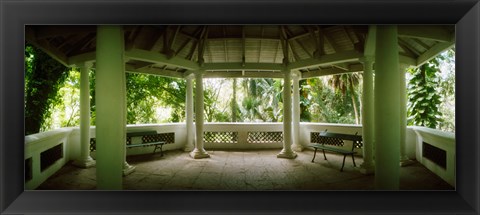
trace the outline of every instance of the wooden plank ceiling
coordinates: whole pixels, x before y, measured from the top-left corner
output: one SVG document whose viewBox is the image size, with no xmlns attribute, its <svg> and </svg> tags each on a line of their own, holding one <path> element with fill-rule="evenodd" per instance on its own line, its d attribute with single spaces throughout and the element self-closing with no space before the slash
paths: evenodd
<svg viewBox="0 0 480 215">
<path fill-rule="evenodd" d="M 127 71 L 175 77 L 183 77 L 193 70 L 203 69 L 207 71 L 206 77 L 235 77 L 247 74 L 254 77 L 282 77 L 279 72 L 286 61 L 292 69 L 302 72 L 304 77 L 308 77 L 339 73 L 362 71 L 363 67 L 359 60 L 364 54 L 368 31 L 368 26 L 358 25 L 289 25 L 285 26 L 275 25 L 128 25 L 124 27 L 126 66 Z M 82 25 L 61 26 L 57 25 L 34 25 L 25 27 L 26 41 L 42 49 L 55 59 L 68 66 L 76 66 L 85 61 L 95 62 L 96 26 Z M 398 29 L 398 42 L 400 62 L 415 66 L 422 64 L 444 50 L 454 45 L 454 25 L 415 26 L 402 24 Z"/>
</svg>

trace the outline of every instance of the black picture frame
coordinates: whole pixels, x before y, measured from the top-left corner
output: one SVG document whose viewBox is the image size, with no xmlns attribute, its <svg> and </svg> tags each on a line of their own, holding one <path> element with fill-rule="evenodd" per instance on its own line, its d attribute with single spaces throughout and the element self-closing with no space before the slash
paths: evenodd
<svg viewBox="0 0 480 215">
<path fill-rule="evenodd" d="M 195 0 L 134 1 L 106 0 L 100 1 L 86 0 L 80 1 L 52 0 L 48 1 L 34 0 L 26 1 L 0 0 L 0 48 L 1 52 L 0 95 L 0 165 L 0 213 L 5 214 L 193 214 L 273 214 L 281 213 L 312 214 L 479 214 L 479 156 L 480 64 L 480 4 L 478 0 L 395 1 L 351 0 L 334 1 L 292 0 L 277 1 L 269 0 L 256 1 L 250 0 Z M 380 24 L 456 24 L 456 97 L 457 185 L 455 191 L 270 191 L 248 192 L 226 191 L 221 192 L 207 191 L 24 191 L 24 146 L 23 94 L 24 90 L 24 28 L 25 24 Z"/>
</svg>

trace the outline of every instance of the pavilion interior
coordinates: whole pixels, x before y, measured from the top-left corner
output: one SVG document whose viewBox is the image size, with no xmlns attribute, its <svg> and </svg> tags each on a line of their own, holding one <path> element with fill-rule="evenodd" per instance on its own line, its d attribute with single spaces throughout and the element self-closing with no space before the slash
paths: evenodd
<svg viewBox="0 0 480 215">
<path fill-rule="evenodd" d="M 134 154 L 125 149 L 126 132 L 153 129 L 160 131 L 165 129 L 176 134 L 174 144 L 165 146 L 164 151 L 181 150 L 180 155 L 191 163 L 215 160 L 216 150 L 223 147 L 205 142 L 203 136 L 205 131 L 222 131 L 222 126 L 231 130 L 252 128 L 257 131 L 269 131 L 282 132 L 284 138 L 281 142 L 265 146 L 269 149 L 279 149 L 274 159 L 307 161 L 313 153 L 308 146 L 311 135 L 305 131 L 324 130 L 327 126 L 342 132 L 360 132 L 363 137 L 363 148 L 359 150 L 358 168 L 347 168 L 346 171 L 355 171 L 372 178 L 366 182 L 368 188 L 394 190 L 408 186 L 400 184 L 402 164 L 415 162 L 446 182 L 455 188 L 455 136 L 431 129 L 406 126 L 405 68 L 420 66 L 444 51 L 455 45 L 455 25 L 408 25 L 384 26 L 350 25 L 147 25 L 104 26 L 82 25 L 26 25 L 25 30 L 26 42 L 39 48 L 67 67 L 78 67 L 83 74 L 95 67 L 96 78 L 97 124 L 93 129 L 89 127 L 89 112 L 81 114 L 81 127 L 26 136 L 26 160 L 30 159 L 33 178 L 26 182 L 26 188 L 36 189 L 71 160 L 84 167 L 95 167 L 96 189 L 128 189 L 124 183 L 135 167 L 127 163 L 126 155 L 148 154 L 150 150 L 138 150 Z M 203 107 L 203 96 L 193 97 L 193 89 L 197 95 L 203 94 L 202 80 L 206 78 L 281 78 L 286 83 L 293 85 L 293 93 L 285 91 L 284 122 L 278 124 L 250 125 L 231 123 L 223 125 L 211 125 L 202 118 Z M 364 79 L 362 125 L 338 127 L 331 125 L 299 123 L 298 103 L 298 80 L 303 79 L 351 72 L 361 72 Z M 125 116 L 125 72 L 149 74 L 168 77 L 183 78 L 187 80 L 186 121 L 175 125 L 154 125 L 136 126 L 126 125 Z M 42 152 L 58 142 L 62 142 L 64 156 L 50 170 L 42 171 L 35 167 Z M 447 167 L 443 168 L 423 157 L 421 144 L 429 141 L 445 152 Z M 238 147 L 228 146 L 229 151 L 261 150 L 262 146 L 249 147 L 248 143 Z M 97 149 L 93 161 L 89 148 L 91 137 L 96 137 Z M 81 108 L 89 108 L 89 103 L 81 100 Z M 39 140 L 58 135 L 58 140 Z M 81 91 L 88 90 L 88 83 L 83 83 Z M 261 153 L 262 156 L 272 156 L 267 153 Z"/>
</svg>

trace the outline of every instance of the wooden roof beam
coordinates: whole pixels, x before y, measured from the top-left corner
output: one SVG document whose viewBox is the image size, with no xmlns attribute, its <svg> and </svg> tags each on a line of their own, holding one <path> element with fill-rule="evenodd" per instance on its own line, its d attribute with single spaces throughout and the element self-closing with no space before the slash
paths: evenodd
<svg viewBox="0 0 480 215">
<path fill-rule="evenodd" d="M 430 60 L 442 52 L 448 49 L 449 49 L 455 45 L 455 42 L 448 42 L 444 43 L 438 43 L 417 58 L 416 66 L 420 66 L 426 62 Z"/>
<path fill-rule="evenodd" d="M 354 61 L 358 61 L 362 56 L 363 58 L 363 54 L 356 51 L 344 51 L 346 52 L 334 53 L 336 54 L 325 55 L 320 59 L 307 59 L 295 62 L 294 62 L 289 65 L 290 69 L 302 69 L 324 65 L 335 64 Z"/>
<path fill-rule="evenodd" d="M 425 26 L 421 25 L 399 25 L 398 28 L 398 36 L 400 37 L 404 37 L 421 39 L 432 40 L 442 42 L 453 42 L 455 37 L 454 32 L 450 32 L 443 27 L 442 26 L 426 25 Z"/>
<path fill-rule="evenodd" d="M 55 47 L 51 46 L 49 42 L 45 39 L 38 39 L 36 33 L 37 33 L 34 29 L 30 28 L 25 28 L 25 39 L 26 39 L 28 43 L 30 43 L 43 51 L 51 57 L 59 62 L 65 66 L 69 67 L 68 61 L 68 57 L 62 52 Z"/>
<path fill-rule="evenodd" d="M 183 69 L 192 70 L 198 70 L 199 68 L 198 64 L 189 60 L 183 59 L 185 58 L 176 57 L 168 58 L 168 56 L 164 54 L 151 52 L 139 49 L 131 49 L 133 50 L 125 51 L 125 57 L 128 57 L 129 59 L 142 61 L 149 62 L 157 64 L 164 64 L 173 67 L 178 67 Z"/>
<path fill-rule="evenodd" d="M 38 30 L 36 30 L 36 36 L 38 40 L 44 39 L 52 37 L 65 37 L 71 35 L 82 33 L 88 34 L 89 33 L 95 33 L 97 28 L 96 26 L 82 25 L 75 25 L 67 26 L 57 25 L 54 25 L 50 26 L 39 26 Z"/>
<path fill-rule="evenodd" d="M 180 72 L 171 70 L 167 70 L 164 68 L 146 67 L 140 68 L 136 68 L 132 65 L 128 64 L 125 66 L 126 72 L 133 73 L 147 74 L 165 77 L 169 77 L 182 78 L 184 77 L 183 72 Z"/>
</svg>

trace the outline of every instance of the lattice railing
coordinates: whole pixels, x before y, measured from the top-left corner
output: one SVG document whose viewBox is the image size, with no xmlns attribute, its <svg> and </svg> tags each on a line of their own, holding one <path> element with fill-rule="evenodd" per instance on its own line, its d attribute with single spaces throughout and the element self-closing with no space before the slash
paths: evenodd
<svg viewBox="0 0 480 215">
<path fill-rule="evenodd" d="M 282 142 L 283 140 L 283 132 L 248 132 L 247 142 L 250 143 L 269 143 Z"/>
<path fill-rule="evenodd" d="M 311 143 L 322 143 L 328 145 L 338 146 L 342 146 L 344 145 L 344 141 L 343 140 L 339 138 L 325 137 L 320 136 L 320 132 L 311 132 Z"/>
<path fill-rule="evenodd" d="M 175 143 L 175 133 L 173 132 L 169 133 L 160 133 L 153 135 L 146 135 L 142 137 L 142 140 L 144 143 L 161 141 L 165 141 L 165 144 L 171 144 Z M 96 151 L 96 138 L 91 138 L 90 141 L 90 150 L 91 152 Z M 132 143 L 132 138 L 130 137 L 126 137 L 126 144 L 128 145 Z"/>
<path fill-rule="evenodd" d="M 237 143 L 238 141 L 238 132 L 204 132 L 204 142 L 215 143 Z"/>
</svg>

